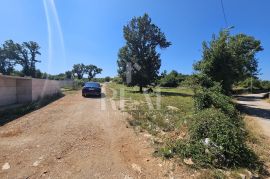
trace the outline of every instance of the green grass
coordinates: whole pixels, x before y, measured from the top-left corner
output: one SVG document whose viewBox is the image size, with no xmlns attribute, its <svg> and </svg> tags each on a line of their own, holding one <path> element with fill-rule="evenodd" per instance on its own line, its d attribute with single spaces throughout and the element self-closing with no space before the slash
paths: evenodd
<svg viewBox="0 0 270 179">
<path fill-rule="evenodd" d="M 156 93 L 160 89 L 154 88 L 154 93 L 147 95 L 151 100 L 155 109 L 153 110 L 149 110 L 145 95 L 138 92 L 140 88 L 136 87 L 126 87 L 126 86 L 114 83 L 110 83 L 107 94 L 115 100 L 120 100 L 120 90 L 124 95 L 123 100 L 124 98 L 126 106 L 124 110 L 131 114 L 132 118 L 128 120 L 131 126 L 132 126 L 139 131 L 146 131 L 153 136 L 154 147 L 156 148 L 155 156 L 161 156 L 167 158 L 173 157 L 178 161 L 179 158 L 175 157 L 173 149 L 170 145 L 174 146 L 177 141 L 182 141 L 190 137 L 188 129 L 190 121 L 193 117 L 194 111 L 193 93 L 192 89 L 184 88 L 160 88 L 161 100 L 160 110 L 156 110 L 156 104 L 155 104 L 157 97 Z M 219 170 L 211 167 L 200 171 L 199 178 L 238 178 L 240 173 L 244 173 L 238 169 L 228 169 L 230 168 Z M 262 148 L 255 132 L 254 137 L 249 137 L 248 144 L 260 157 L 264 161 L 269 161 L 265 159 L 269 150 L 268 148 Z M 191 166 L 196 168 L 196 164 Z M 247 170 L 244 167 L 243 170 Z"/>
<path fill-rule="evenodd" d="M 109 93 L 110 96 L 117 100 L 120 99 L 120 93 L 124 93 L 124 97 L 121 98 L 125 100 L 125 111 L 129 112 L 133 117 L 129 122 L 133 126 L 139 127 L 143 130 L 147 130 L 150 134 L 154 135 L 158 135 L 161 131 L 166 132 L 173 132 L 179 130 L 186 118 L 193 113 L 193 102 L 192 97 L 193 93 L 191 89 L 181 88 L 154 88 L 154 93 L 149 94 L 145 95 L 138 92 L 140 90 L 136 87 L 126 87 L 126 86 L 114 83 L 109 84 L 109 88 L 112 89 Z M 147 101 L 147 99 L 151 101 L 153 108 L 149 108 Z M 157 105 L 158 97 L 156 96 L 160 95 L 160 105 Z"/>
</svg>

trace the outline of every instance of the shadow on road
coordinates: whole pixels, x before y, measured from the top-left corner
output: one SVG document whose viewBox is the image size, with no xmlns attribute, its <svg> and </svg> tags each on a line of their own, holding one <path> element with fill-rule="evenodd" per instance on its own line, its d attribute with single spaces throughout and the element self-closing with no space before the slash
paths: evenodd
<svg viewBox="0 0 270 179">
<path fill-rule="evenodd" d="M 98 99 L 102 98 L 106 98 L 106 96 L 103 92 L 101 95 L 101 96 L 90 95 L 83 97 L 86 98 L 93 98 L 96 99 L 94 98 Z"/>
<path fill-rule="evenodd" d="M 236 98 L 239 102 L 238 101 L 238 106 L 239 110 L 245 114 L 256 117 L 264 118 L 265 119 L 270 120 L 270 108 L 268 109 L 266 109 L 260 108 L 258 103 L 263 99 L 261 97 L 247 96 L 240 96 Z"/>
<path fill-rule="evenodd" d="M 0 110 L 0 126 L 2 126 L 12 121 L 29 113 L 44 107 L 49 104 L 65 96 L 63 93 L 59 93 L 59 94 L 52 96 L 48 96 L 41 99 L 37 101 L 26 104 L 19 105 L 17 108 L 16 104 L 14 107 L 7 108 L 2 110 Z"/>
</svg>

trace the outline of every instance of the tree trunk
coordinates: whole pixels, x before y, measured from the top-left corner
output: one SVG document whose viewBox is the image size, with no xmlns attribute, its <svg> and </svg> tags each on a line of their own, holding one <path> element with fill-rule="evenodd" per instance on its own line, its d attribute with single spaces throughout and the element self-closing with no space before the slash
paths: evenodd
<svg viewBox="0 0 270 179">
<path fill-rule="evenodd" d="M 143 93 L 143 88 L 144 87 L 140 86 L 140 93 Z"/>
</svg>

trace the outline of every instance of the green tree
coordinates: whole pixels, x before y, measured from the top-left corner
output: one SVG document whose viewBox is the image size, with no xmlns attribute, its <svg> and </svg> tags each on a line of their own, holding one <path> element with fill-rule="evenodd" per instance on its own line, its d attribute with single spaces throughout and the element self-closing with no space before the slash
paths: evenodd
<svg viewBox="0 0 270 179">
<path fill-rule="evenodd" d="M 224 30 L 220 32 L 219 36 L 213 36 L 212 40 L 208 43 L 203 41 L 203 52 L 202 59 L 194 65 L 194 69 L 202 73 L 207 75 L 215 81 L 220 82 L 225 93 L 228 94 L 230 93 L 233 84 L 249 77 L 256 76 L 258 73 L 258 61 L 255 56 L 257 52 L 262 51 L 261 42 L 253 37 L 245 35 L 246 34 L 230 35 L 229 30 Z"/>
<path fill-rule="evenodd" d="M 36 70 L 35 71 L 35 78 L 40 78 L 38 79 L 42 78 L 42 72 L 38 69 Z"/>
<path fill-rule="evenodd" d="M 16 46 L 12 40 L 9 40 L 5 41 L 2 48 L 0 46 L 0 73 L 2 73 L 6 75 L 9 75 L 14 72 L 14 66 L 19 63 L 18 62 L 16 56 Z"/>
<path fill-rule="evenodd" d="M 40 45 L 39 47 L 38 43 L 32 41 L 28 42 L 23 42 L 23 44 L 14 43 L 12 40 L 9 40 L 4 43 L 3 48 L 7 59 L 14 61 L 14 64 L 19 64 L 23 67 L 22 71 L 25 76 L 30 76 L 35 77 L 35 73 L 36 69 L 35 64 L 40 61 L 36 59 L 36 56 L 42 54 L 38 51 L 40 50 Z"/>
<path fill-rule="evenodd" d="M 72 71 L 66 71 L 65 73 L 66 79 L 72 79 Z"/>
<path fill-rule="evenodd" d="M 118 55 L 118 61 L 117 61 L 119 69 L 118 70 L 119 76 L 129 85 L 133 86 L 138 85 L 140 88 L 140 92 L 142 92 L 142 88 L 147 86 L 154 82 L 158 78 L 159 71 L 161 64 L 160 53 L 156 52 L 156 48 L 159 47 L 162 49 L 169 47 L 172 44 L 166 40 L 165 34 L 161 31 L 159 27 L 152 23 L 151 19 L 147 13 L 142 16 L 133 18 L 123 29 L 124 37 L 126 41 L 125 46 L 120 49 Z"/>
<path fill-rule="evenodd" d="M 85 68 L 85 72 L 87 73 L 89 81 L 90 80 L 92 80 L 96 75 L 101 73 L 102 71 L 102 69 L 97 67 L 98 66 L 92 65 L 87 65 Z"/>
<path fill-rule="evenodd" d="M 37 55 L 41 55 L 40 51 L 39 53 L 40 47 L 36 42 L 31 41 L 29 42 L 23 42 L 22 47 L 22 53 L 24 58 L 21 59 L 20 62 L 23 67 L 23 72 L 24 72 L 26 76 L 30 76 L 35 77 L 36 72 L 36 68 L 35 64 L 38 62 L 42 62 L 36 59 Z M 24 54 L 25 53 L 27 54 Z"/>
<path fill-rule="evenodd" d="M 106 81 L 104 82 L 110 82 L 111 81 L 111 77 L 107 76 L 106 76 L 104 80 Z"/>
<path fill-rule="evenodd" d="M 14 61 L 10 60 L 12 59 L 7 58 L 5 51 L 5 50 L 0 47 L 0 73 L 4 74 L 5 75 L 10 75 L 14 70 L 14 65 L 15 65 Z"/>
<path fill-rule="evenodd" d="M 73 69 L 72 72 L 74 75 L 75 76 L 79 79 L 82 79 L 84 74 L 85 74 L 85 65 L 81 63 L 82 64 L 77 64 L 73 65 Z"/>
<path fill-rule="evenodd" d="M 174 70 L 172 70 L 169 74 L 164 76 L 165 77 L 161 79 L 160 82 L 160 86 L 165 87 L 177 87 L 179 84 L 178 72 Z"/>
</svg>

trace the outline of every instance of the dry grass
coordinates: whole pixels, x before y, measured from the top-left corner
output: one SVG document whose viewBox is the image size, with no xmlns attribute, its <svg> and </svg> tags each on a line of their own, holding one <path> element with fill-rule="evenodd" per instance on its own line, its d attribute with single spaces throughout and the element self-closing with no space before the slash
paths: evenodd
<svg viewBox="0 0 270 179">
<path fill-rule="evenodd" d="M 247 129 L 249 133 L 248 138 L 248 146 L 252 148 L 259 157 L 261 161 L 263 161 L 266 166 L 268 171 L 270 172 L 270 139 L 262 133 L 262 130 L 254 118 L 246 116 L 244 120 L 246 125 L 246 129 Z"/>
</svg>

